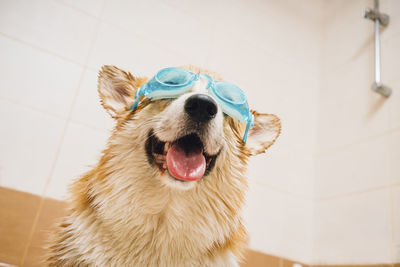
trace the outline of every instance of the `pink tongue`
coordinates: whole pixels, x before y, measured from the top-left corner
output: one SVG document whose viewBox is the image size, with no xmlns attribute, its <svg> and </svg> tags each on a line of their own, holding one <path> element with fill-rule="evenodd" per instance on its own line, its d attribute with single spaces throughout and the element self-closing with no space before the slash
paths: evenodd
<svg viewBox="0 0 400 267">
<path fill-rule="evenodd" d="M 169 173 L 174 177 L 181 180 L 188 181 L 192 181 L 200 179 L 204 175 L 206 167 L 206 163 L 204 155 L 202 153 L 201 149 L 194 151 L 189 152 L 189 154 L 186 154 L 182 147 L 177 144 L 173 144 L 168 150 L 166 159 Z"/>
</svg>

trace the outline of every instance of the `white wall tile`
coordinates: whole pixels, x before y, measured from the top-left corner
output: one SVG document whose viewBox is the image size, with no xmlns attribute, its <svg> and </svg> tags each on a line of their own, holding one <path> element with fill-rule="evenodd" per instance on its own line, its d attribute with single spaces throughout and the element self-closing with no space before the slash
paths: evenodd
<svg viewBox="0 0 400 267">
<path fill-rule="evenodd" d="M 323 23 L 323 31 L 325 31 L 325 27 L 326 28 L 330 26 L 330 24 L 334 23 L 336 18 L 337 19 L 340 15 L 341 18 L 343 15 L 343 9 L 348 9 L 347 6 L 349 1 L 345 0 L 337 0 L 333 1 L 323 1 L 323 18 L 324 16 Z M 355 2 L 357 1 L 353 1 L 351 2 Z"/>
<path fill-rule="evenodd" d="M 372 136 L 375 136 L 389 130 L 389 102 L 390 100 L 372 91 L 371 87 L 373 80 L 373 55 L 365 54 L 356 60 L 324 75 L 318 101 L 319 108 L 318 131 L 318 148 L 319 152 L 325 152 L 336 148 L 345 146 Z"/>
<path fill-rule="evenodd" d="M 393 250 L 392 241 L 392 229 L 390 205 L 390 197 L 391 187 L 399 183 L 399 169 L 400 156 L 397 151 L 399 135 L 393 131 L 399 125 L 396 104 L 400 103 L 394 93 L 388 100 L 370 90 L 374 78 L 373 22 L 361 17 L 361 13 L 368 7 L 373 7 L 373 0 L 337 1 L 324 1 L 324 33 L 321 61 L 321 85 L 318 98 L 318 120 L 316 168 L 314 187 L 314 195 L 317 199 L 314 208 L 314 243 L 313 248 L 314 264 L 367 264 L 391 262 Z M 394 34 L 398 30 L 395 22 L 382 32 L 382 81 L 392 87 L 392 82 L 398 80 L 396 70 L 398 53 L 396 45 L 398 43 Z M 388 13 L 392 4 L 390 0 L 381 0 L 381 11 Z M 383 187 L 388 189 L 366 193 L 354 193 Z M 333 198 L 345 193 L 347 197 Z"/>
<path fill-rule="evenodd" d="M 386 135 L 353 145 L 349 147 L 321 155 L 316 160 L 316 172 L 314 194 L 315 198 L 321 198 L 365 190 L 394 184 L 400 181 L 396 173 L 396 166 L 393 164 L 391 156 L 392 152 L 392 145 L 390 142 L 390 136 Z"/>
<path fill-rule="evenodd" d="M 400 66 L 400 54 L 397 47 L 400 47 L 400 29 L 399 30 L 399 34 L 394 35 L 390 38 L 387 38 L 381 41 L 381 70 L 382 82 L 386 85 L 393 88 L 394 92 L 398 92 L 399 88 L 393 87 L 392 83 L 397 82 L 400 80 L 399 70 Z M 399 27 L 400 28 L 400 24 Z"/>
<path fill-rule="evenodd" d="M 270 186 L 279 190 L 301 196 L 305 198 L 311 199 L 313 194 L 314 170 L 314 159 L 311 153 L 306 153 L 301 151 L 291 150 L 284 147 L 277 141 L 265 154 L 261 154 L 251 158 L 249 161 L 248 172 L 248 178 L 262 184 Z"/>
<path fill-rule="evenodd" d="M 395 246 L 394 249 L 394 253 L 393 262 L 395 263 L 399 263 L 400 261 L 400 246 Z M 393 266 L 395 266 L 394 264 Z"/>
<path fill-rule="evenodd" d="M 312 202 L 303 199 L 294 197 L 288 194 L 271 190 L 258 183 L 250 181 L 246 207 L 244 211 L 244 217 L 249 235 L 251 248 L 273 255 L 284 256 L 308 263 L 311 261 L 311 216 Z"/>
<path fill-rule="evenodd" d="M 314 206 L 314 244 L 313 248 L 314 260 L 314 264 L 322 263 L 337 264 L 360 264 L 391 263 L 391 241 L 392 235 L 390 209 L 390 190 L 382 190 L 357 195 L 318 202 Z"/>
<path fill-rule="evenodd" d="M 111 117 L 105 110 L 101 104 L 99 95 L 97 89 L 97 72 L 89 70 L 85 70 L 85 72 L 82 83 L 79 89 L 76 102 L 72 114 L 72 120 L 86 124 L 99 129 L 106 130 L 110 130 L 114 125 L 114 121 Z"/>
<path fill-rule="evenodd" d="M 400 77 L 399 73 L 400 65 L 400 55 L 398 47 L 400 47 L 400 29 L 399 30 L 399 34 L 396 35 L 383 41 L 382 42 L 382 79 L 383 83 L 392 89 L 392 94 L 387 100 L 389 107 L 389 123 L 391 129 L 400 128 Z"/>
<path fill-rule="evenodd" d="M 321 6 L 317 1 L 313 1 L 312 4 L 307 4 L 297 1 L 231 1 L 222 8 L 223 16 L 215 26 L 215 42 L 220 42 L 219 38 L 227 34 L 235 35 L 241 39 L 246 39 L 260 47 L 266 48 L 272 54 L 276 55 L 301 68 L 305 68 L 310 72 L 317 72 L 318 66 L 318 60 L 320 48 L 321 26 L 319 17 L 321 13 Z M 236 43 L 221 43 L 227 46 L 234 46 Z M 264 64 L 268 64 L 267 60 Z"/>
<path fill-rule="evenodd" d="M 387 100 L 389 108 L 389 125 L 390 129 L 395 129 L 400 128 L 400 77 L 399 73 L 400 65 L 400 55 L 399 51 L 400 43 L 400 29 L 398 34 L 382 42 L 382 81 L 384 84 L 392 89 L 392 94 Z"/>
<path fill-rule="evenodd" d="M 49 177 L 51 168 L 58 148 L 65 122 L 59 119 L 41 112 L 36 111 L 21 105 L 17 105 L 0 99 L 0 120 L 3 124 L 0 128 L 0 152 L 1 186 L 5 186 L 39 195 L 43 192 L 46 181 Z"/>
<path fill-rule="evenodd" d="M 156 72 L 162 68 L 167 67 L 185 65 L 191 63 L 162 46 L 155 45 L 153 42 L 134 34 L 132 34 L 108 23 L 101 23 L 98 35 L 88 64 L 94 69 L 99 70 L 102 65 L 115 65 L 127 71 L 131 71 L 133 75 L 142 75 L 153 76 Z"/>
<path fill-rule="evenodd" d="M 2 0 L 0 3 L 0 32 L 17 39 L 50 51 L 68 59 L 84 63 L 88 53 L 90 44 L 95 30 L 96 20 L 82 13 L 67 7 L 53 0 L 38 0 L 34 1 L 24 0 Z"/>
<path fill-rule="evenodd" d="M 321 76 L 322 88 L 320 88 L 320 93 L 319 98 L 323 101 L 328 101 L 334 98 L 332 101 L 337 101 L 343 99 L 353 99 L 364 92 L 369 92 L 365 89 L 370 89 L 371 85 L 374 80 L 374 57 L 372 49 L 372 45 L 368 45 L 369 49 L 370 47 L 372 52 L 366 51 L 348 61 L 343 65 L 332 70 L 325 70 Z M 330 61 L 328 61 L 323 65 L 330 65 Z"/>
<path fill-rule="evenodd" d="M 399 51 L 400 43 L 400 33 L 392 38 L 385 40 L 382 44 L 382 82 L 386 85 L 392 89 L 392 94 L 387 100 L 389 108 L 389 125 L 390 129 L 396 129 L 400 128 L 400 77 L 399 73 L 400 65 L 400 55 Z"/>
<path fill-rule="evenodd" d="M 400 246 L 400 186 L 395 187 L 397 188 L 393 188 L 392 206 L 393 218 L 393 239 L 394 243 L 396 246 Z"/>
<path fill-rule="evenodd" d="M 66 5 L 77 9 L 85 12 L 91 15 L 96 17 L 100 17 L 101 15 L 102 8 L 105 0 L 55 0 Z"/>
<path fill-rule="evenodd" d="M 380 12 L 382 12 L 388 14 L 390 18 L 389 26 L 384 29 L 382 33 L 382 39 L 385 40 L 386 38 L 390 38 L 394 36 L 395 35 L 400 33 L 400 18 L 398 15 L 400 11 L 400 5 L 399 1 L 395 0 L 380 0 Z M 370 6 L 372 7 L 372 3 Z"/>
<path fill-rule="evenodd" d="M 2 59 L 0 65 L 0 97 L 56 115 L 66 117 L 71 107 L 75 91 L 76 92 L 81 74 L 83 69 L 79 66 L 20 43 L 2 36 L 0 36 L 0 54 Z"/>
<path fill-rule="evenodd" d="M 221 74 L 225 80 L 234 83 L 243 89 L 247 96 L 251 108 L 263 113 L 273 113 L 279 116 L 282 121 L 282 133 L 278 140 L 281 142 L 287 142 L 292 148 L 313 153 L 314 149 L 316 129 L 317 107 L 316 103 L 318 86 L 316 77 L 307 70 L 300 69 L 296 66 L 291 65 L 285 61 L 263 49 L 259 48 L 251 43 L 238 37 L 226 35 L 222 41 L 217 43 L 212 47 L 210 59 L 208 64 L 211 69 L 215 70 Z M 236 44 L 231 46 L 225 46 L 226 42 Z"/>
<path fill-rule="evenodd" d="M 259 155 L 250 161 L 249 172 L 249 177 L 263 183 L 292 193 L 310 196 L 312 191 L 313 169 L 313 160 L 312 156 L 315 147 L 316 129 L 316 97 L 318 85 L 314 75 L 305 69 L 301 69 L 288 63 L 281 58 L 241 38 L 227 34 L 220 37 L 220 42 L 216 42 L 212 47 L 210 59 L 208 64 L 210 68 L 219 71 L 225 80 L 236 84 L 245 91 L 251 108 L 263 113 L 273 113 L 280 117 L 282 125 L 282 132 L 276 143 L 266 154 Z M 235 44 L 230 46 L 224 44 Z"/>
<path fill-rule="evenodd" d="M 323 73 L 322 78 L 322 84 L 319 97 L 320 114 L 318 147 L 321 152 L 340 146 L 347 145 L 351 143 L 389 130 L 389 116 L 390 102 L 395 102 L 392 98 L 386 99 L 370 90 L 371 86 L 374 81 L 374 65 L 373 22 L 363 19 L 360 15 L 365 8 L 373 6 L 373 1 L 357 0 L 359 1 L 331 1 L 325 4 L 325 12 L 328 19 L 325 20 L 322 65 Z M 397 49 L 400 38 L 393 36 L 386 39 L 387 30 L 383 30 L 382 35 L 382 82 L 392 87 L 392 81 L 398 80 L 397 69 L 399 53 Z M 387 9 L 390 5 L 389 1 L 381 1 L 382 8 Z M 399 27 L 394 24 L 389 27 Z M 337 126 L 332 128 L 332 124 Z"/>
<path fill-rule="evenodd" d="M 203 0 L 200 5 L 197 1 L 175 0 L 162 0 L 163 3 L 179 10 L 185 13 L 189 16 L 194 18 L 202 22 L 202 24 L 208 25 L 212 25 L 219 21 L 222 18 L 227 5 L 231 4 L 235 0 L 222 0 L 218 1 L 208 0 Z"/>
<path fill-rule="evenodd" d="M 157 0 L 140 1 L 118 0 L 106 0 L 103 18 L 107 21 L 117 25 L 136 35 L 143 36 L 154 43 L 157 43 L 160 47 L 164 47 L 179 55 L 189 59 L 191 64 L 199 63 L 202 64 L 208 52 L 209 39 L 211 35 L 210 29 L 211 23 L 202 23 L 195 18 L 187 14 L 187 12 L 177 9 L 170 5 L 166 5 L 163 1 Z M 154 55 L 148 55 L 149 58 Z"/>
<path fill-rule="evenodd" d="M 78 178 L 96 164 L 101 154 L 100 152 L 106 147 L 106 140 L 110 134 L 103 131 L 95 130 L 79 124 L 73 123 L 69 123 L 59 156 L 56 163 L 54 172 L 46 192 L 46 196 L 57 199 L 65 200 L 67 196 L 67 190 L 69 185 L 73 180 Z"/>
<path fill-rule="evenodd" d="M 394 178 L 395 183 L 399 185 L 400 183 L 400 129 L 390 134 L 392 135 L 388 136 L 388 137 L 390 144 L 390 154 L 385 158 L 391 162 L 391 171 Z"/>
<path fill-rule="evenodd" d="M 325 19 L 323 31 L 324 39 L 322 47 L 322 59 L 324 63 L 323 67 L 325 71 L 333 70 L 340 66 L 346 65 L 364 53 L 373 53 L 372 47 L 373 41 L 373 22 L 362 17 L 362 12 L 368 7 L 372 7 L 372 1 L 358 0 L 352 1 L 325 1 L 325 14 L 330 19 Z"/>
</svg>

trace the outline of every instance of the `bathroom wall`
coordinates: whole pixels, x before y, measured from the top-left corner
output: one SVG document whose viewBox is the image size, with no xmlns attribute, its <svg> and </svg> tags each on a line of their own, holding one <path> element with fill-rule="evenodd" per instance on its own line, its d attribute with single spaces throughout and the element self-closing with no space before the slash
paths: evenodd
<svg viewBox="0 0 400 267">
<path fill-rule="evenodd" d="M 254 250 L 310 264 L 392 263 L 400 261 L 400 55 L 400 0 L 381 0 L 381 10 L 391 15 L 390 26 L 382 32 L 382 81 L 393 89 L 393 95 L 386 100 L 369 89 L 373 81 L 373 23 L 361 17 L 362 10 L 373 5 L 371 0 L 309 0 L 305 1 L 287 0 L 225 0 L 215 1 L 153 0 L 146 1 L 112 0 L 0 0 L 0 117 L 3 125 L 0 129 L 0 186 L 61 200 L 67 199 L 67 185 L 96 162 L 114 124 L 101 107 L 96 89 L 97 73 L 102 64 L 113 64 L 139 75 L 151 76 L 162 67 L 192 64 L 220 72 L 225 79 L 238 85 L 246 91 L 251 106 L 261 112 L 277 114 L 282 120 L 282 133 L 275 146 L 250 161 L 248 199 L 244 214 L 250 237 L 249 246 Z M 33 221 L 25 222 L 27 235 L 33 236 L 34 211 L 29 211 Z"/>
<path fill-rule="evenodd" d="M 400 116 L 400 54 L 398 50 L 400 46 L 400 0 L 381 1 L 381 11 L 390 14 L 390 26 L 382 32 L 382 81 L 393 89 L 393 95 L 387 99 L 370 90 L 374 78 L 373 35 L 373 22 L 360 17 L 366 7 L 373 7 L 373 1 L 360 0 L 348 1 L 323 1 L 324 18 L 320 84 L 318 92 L 318 122 L 316 164 L 316 172 L 314 185 L 313 254 L 314 263 L 346 264 L 355 263 L 381 263 L 400 262 Z"/>
<path fill-rule="evenodd" d="M 281 117 L 283 126 L 282 134 L 277 143 L 268 152 L 250 161 L 248 201 L 244 213 L 250 236 L 249 247 L 266 253 L 308 263 L 312 261 L 312 222 L 314 163 L 317 133 L 317 93 L 320 88 L 319 75 L 323 1 L 314 0 L 302 1 L 228 0 L 215 1 L 153 0 L 144 1 L 112 0 L 0 0 L 0 117 L 3 125 L 0 129 L 0 186 L 11 188 L 61 200 L 67 197 L 67 185 L 97 161 L 113 126 L 113 122 L 101 108 L 96 90 L 97 72 L 102 64 L 113 64 L 139 75 L 152 75 L 162 67 L 194 64 L 220 72 L 225 79 L 238 85 L 246 91 L 251 106 L 261 112 L 274 113 Z M 318 161 L 323 167 L 324 125 L 319 122 L 321 150 Z M 317 204 L 317 212 L 332 202 L 320 200 Z M 325 225 L 320 219 L 315 221 L 320 228 Z M 370 23 L 363 21 L 363 27 L 370 29 Z M 325 197 L 325 192 L 321 190 L 318 197 Z M 323 180 L 316 179 L 318 188 Z M 360 81 L 365 82 L 365 77 L 360 74 Z M 323 249 L 325 244 L 316 239 Z M 319 97 L 324 100 L 323 91 Z"/>
</svg>

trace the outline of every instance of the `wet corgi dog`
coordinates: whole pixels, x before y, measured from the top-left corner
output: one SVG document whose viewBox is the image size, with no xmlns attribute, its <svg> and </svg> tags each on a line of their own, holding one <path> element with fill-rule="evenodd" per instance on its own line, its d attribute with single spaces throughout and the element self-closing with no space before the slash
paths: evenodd
<svg viewBox="0 0 400 267">
<path fill-rule="evenodd" d="M 280 132 L 280 120 L 274 115 L 249 111 L 245 97 L 237 87 L 223 82 L 218 75 L 192 66 L 162 70 L 152 79 L 136 77 L 114 66 L 103 66 L 98 76 L 98 90 L 103 106 L 116 121 L 116 125 L 99 162 L 88 172 L 73 183 L 70 191 L 69 212 L 57 229 L 49 247 L 48 266 L 237 266 L 246 244 L 246 234 L 240 214 L 243 205 L 247 182 L 245 176 L 247 162 L 249 157 L 263 152 L 274 143 Z"/>
</svg>

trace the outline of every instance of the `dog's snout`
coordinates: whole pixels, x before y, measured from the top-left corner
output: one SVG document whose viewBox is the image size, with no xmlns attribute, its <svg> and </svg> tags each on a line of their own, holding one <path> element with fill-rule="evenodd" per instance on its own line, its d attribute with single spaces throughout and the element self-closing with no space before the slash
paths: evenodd
<svg viewBox="0 0 400 267">
<path fill-rule="evenodd" d="M 184 107 L 187 114 L 194 120 L 200 122 L 206 122 L 210 120 L 216 116 L 217 112 L 217 105 L 215 101 L 209 96 L 204 94 L 197 94 L 190 96 L 186 101 Z"/>
</svg>

